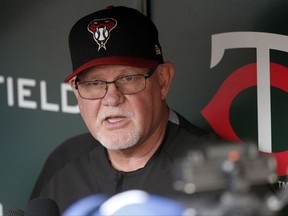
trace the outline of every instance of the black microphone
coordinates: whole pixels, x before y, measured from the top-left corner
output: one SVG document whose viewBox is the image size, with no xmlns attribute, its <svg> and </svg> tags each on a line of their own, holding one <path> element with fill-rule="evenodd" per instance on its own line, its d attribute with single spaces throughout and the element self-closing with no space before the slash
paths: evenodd
<svg viewBox="0 0 288 216">
<path fill-rule="evenodd" d="M 26 212 L 25 212 L 24 216 L 60 216 L 60 212 L 58 206 L 54 200 L 46 198 L 34 198 L 36 199 L 32 199 L 28 204 L 26 208 Z"/>
<path fill-rule="evenodd" d="M 11 209 L 6 212 L 4 216 L 24 216 L 24 211 L 20 209 L 16 208 L 12 209 Z"/>
</svg>

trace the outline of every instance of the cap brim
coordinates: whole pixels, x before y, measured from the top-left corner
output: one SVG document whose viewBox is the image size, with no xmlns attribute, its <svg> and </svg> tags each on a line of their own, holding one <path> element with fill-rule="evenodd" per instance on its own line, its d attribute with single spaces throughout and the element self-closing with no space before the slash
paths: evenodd
<svg viewBox="0 0 288 216">
<path fill-rule="evenodd" d="M 158 63 L 157 61 L 153 60 L 146 59 L 134 57 L 124 56 L 110 56 L 108 57 L 104 57 L 95 59 L 87 62 L 79 67 L 63 81 L 66 82 L 67 82 L 75 76 L 84 70 L 90 68 L 94 66 L 101 65 L 122 65 L 136 67 L 142 68 L 149 67 L 155 67 Z"/>
</svg>

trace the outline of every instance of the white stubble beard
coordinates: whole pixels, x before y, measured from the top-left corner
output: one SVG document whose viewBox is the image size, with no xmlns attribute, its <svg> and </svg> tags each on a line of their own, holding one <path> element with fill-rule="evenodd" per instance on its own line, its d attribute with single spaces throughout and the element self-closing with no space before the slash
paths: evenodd
<svg viewBox="0 0 288 216">
<path fill-rule="evenodd" d="M 137 144 L 140 139 L 140 134 L 138 131 L 134 130 L 129 133 L 125 135 L 120 136 L 118 135 L 112 135 L 108 137 L 104 135 L 100 134 L 97 137 L 99 142 L 106 148 L 112 150 L 121 150 L 129 148 Z"/>
<path fill-rule="evenodd" d="M 137 128 L 135 124 L 133 124 L 131 129 L 127 128 L 121 129 L 116 129 L 116 133 L 113 130 L 110 132 L 105 131 L 104 134 L 101 129 L 96 133 L 96 139 L 106 148 L 112 150 L 121 150 L 129 148 L 136 145 L 139 141 L 141 138 L 141 133 L 139 128 Z M 123 114 L 127 117 L 131 119 L 134 116 L 133 113 L 128 112 L 128 113 Z M 123 132 L 117 131 L 118 130 L 124 130 Z M 126 131 L 129 130 L 128 132 Z"/>
</svg>

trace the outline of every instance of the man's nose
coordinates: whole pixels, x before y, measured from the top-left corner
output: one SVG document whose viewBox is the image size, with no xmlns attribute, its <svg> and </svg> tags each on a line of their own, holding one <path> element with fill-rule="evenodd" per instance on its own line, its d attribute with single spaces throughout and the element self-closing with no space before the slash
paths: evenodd
<svg viewBox="0 0 288 216">
<path fill-rule="evenodd" d="M 111 106 L 117 106 L 119 104 L 123 103 L 125 99 L 125 97 L 120 91 L 116 85 L 115 83 L 107 83 L 107 90 L 106 94 L 102 100 L 102 102 L 104 105 Z"/>
</svg>

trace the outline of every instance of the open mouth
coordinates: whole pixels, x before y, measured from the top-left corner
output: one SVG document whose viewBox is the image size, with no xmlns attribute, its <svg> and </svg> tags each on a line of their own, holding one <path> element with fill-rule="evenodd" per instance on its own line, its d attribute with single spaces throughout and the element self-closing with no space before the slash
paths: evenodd
<svg viewBox="0 0 288 216">
<path fill-rule="evenodd" d="M 109 123 L 114 124 L 112 123 L 117 123 L 122 121 L 126 118 L 123 116 L 113 116 L 111 117 L 106 117 L 105 120 L 106 121 Z"/>
</svg>

